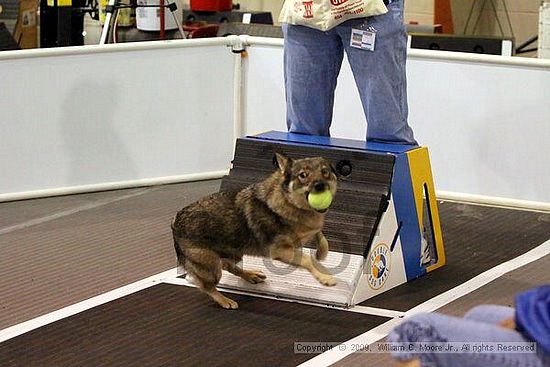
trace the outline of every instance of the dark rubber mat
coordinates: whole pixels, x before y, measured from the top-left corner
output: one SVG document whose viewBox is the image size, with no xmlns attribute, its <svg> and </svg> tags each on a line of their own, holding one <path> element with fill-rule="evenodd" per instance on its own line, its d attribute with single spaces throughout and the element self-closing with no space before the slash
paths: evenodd
<svg viewBox="0 0 550 367">
<path fill-rule="evenodd" d="M 40 328 L 0 344 L 0 366 L 39 366 L 43 367 L 84 366 L 259 366 L 294 366 L 315 356 L 311 354 L 294 354 L 294 343 L 322 341 L 341 342 L 356 336 L 386 321 L 386 318 L 293 303 L 243 296 L 231 295 L 240 305 L 239 310 L 223 310 L 196 289 L 183 286 L 160 284 Z"/>
<path fill-rule="evenodd" d="M 495 304 L 514 307 L 515 299 L 516 295 L 523 292 L 540 285 L 546 284 L 550 284 L 550 254 L 540 259 L 510 272 L 480 288 L 446 305 L 437 311 L 450 315 L 462 317 L 467 311 L 476 306 L 482 304 Z"/>
<path fill-rule="evenodd" d="M 430 273 L 425 276 L 395 288 L 362 303 L 360 305 L 372 306 L 405 311 L 437 295 L 455 287 L 489 269 L 523 254 L 550 239 L 550 214 L 526 211 L 444 202 L 439 204 L 439 209 L 447 260 L 447 264 L 443 267 Z"/>
</svg>

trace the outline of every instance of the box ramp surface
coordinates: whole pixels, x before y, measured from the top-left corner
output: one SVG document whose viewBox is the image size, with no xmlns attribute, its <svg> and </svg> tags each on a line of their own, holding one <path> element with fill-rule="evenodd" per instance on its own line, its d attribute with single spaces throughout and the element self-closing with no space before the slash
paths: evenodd
<svg viewBox="0 0 550 367">
<path fill-rule="evenodd" d="M 324 286 L 315 279 L 307 270 L 299 268 L 274 260 L 264 258 L 245 256 L 243 260 L 243 268 L 249 270 L 261 270 L 267 277 L 264 283 L 252 284 L 232 274 L 224 271 L 220 284 L 220 288 L 245 290 L 251 293 L 256 293 L 287 298 L 297 299 L 310 302 L 317 302 L 342 306 L 347 306 L 351 304 L 353 293 L 362 271 L 364 258 L 358 255 L 334 252 L 330 252 L 328 256 L 322 263 L 336 279 L 337 285 L 330 287 Z M 310 252 L 313 257 L 315 252 L 306 248 L 305 252 Z"/>
</svg>

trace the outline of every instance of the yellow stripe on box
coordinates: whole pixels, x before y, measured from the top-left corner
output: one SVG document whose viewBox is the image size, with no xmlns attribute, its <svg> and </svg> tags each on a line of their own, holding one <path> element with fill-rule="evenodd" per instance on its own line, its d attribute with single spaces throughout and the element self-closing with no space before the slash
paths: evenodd
<svg viewBox="0 0 550 367">
<path fill-rule="evenodd" d="M 423 233 L 423 215 L 424 185 L 426 184 L 428 190 L 430 210 L 432 218 L 433 231 L 438 259 L 436 263 L 426 268 L 428 272 L 437 269 L 445 264 L 445 254 L 440 222 L 435 194 L 435 190 L 428 150 L 426 147 L 422 147 L 406 153 L 408 158 L 415 203 L 418 215 L 418 221 L 420 228 L 420 233 Z"/>
</svg>

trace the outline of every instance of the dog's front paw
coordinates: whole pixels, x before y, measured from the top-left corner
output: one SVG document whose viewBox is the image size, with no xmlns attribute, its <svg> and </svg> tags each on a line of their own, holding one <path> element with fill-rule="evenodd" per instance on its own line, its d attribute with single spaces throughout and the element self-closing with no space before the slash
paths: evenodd
<svg viewBox="0 0 550 367">
<path fill-rule="evenodd" d="M 336 284 L 336 279 L 332 276 L 333 275 L 320 273 L 321 274 L 316 275 L 316 279 L 322 284 L 326 286 L 335 286 Z"/>
<path fill-rule="evenodd" d="M 241 277 L 245 280 L 253 284 L 264 282 L 267 276 L 260 271 L 254 270 L 245 270 L 242 275 Z"/>
<path fill-rule="evenodd" d="M 318 243 L 316 253 L 316 259 L 320 261 L 325 260 L 328 254 L 329 247 L 328 242 L 324 236 L 322 236 L 318 241 Z"/>
</svg>

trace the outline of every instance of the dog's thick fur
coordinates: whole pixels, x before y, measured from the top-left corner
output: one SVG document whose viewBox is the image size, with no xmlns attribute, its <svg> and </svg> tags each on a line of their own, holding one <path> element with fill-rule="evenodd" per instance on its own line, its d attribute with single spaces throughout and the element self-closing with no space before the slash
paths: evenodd
<svg viewBox="0 0 550 367">
<path fill-rule="evenodd" d="M 317 242 L 316 258 L 321 261 L 328 255 L 328 243 L 321 231 L 324 223 L 324 213 L 314 210 L 309 206 L 307 198 L 310 192 L 320 192 L 326 190 L 336 193 L 336 177 L 333 167 L 324 158 L 310 158 L 294 160 L 276 153 L 279 168 L 265 180 L 247 187 L 237 193 L 222 192 L 214 194 L 184 208 L 178 212 L 172 223 L 172 229 L 178 262 L 193 279 L 196 285 L 224 308 L 233 309 L 238 307 L 237 303 L 218 292 L 216 287 L 222 275 L 222 268 L 252 283 L 264 282 L 266 276 L 259 271 L 242 269 L 238 265 L 244 255 L 269 257 L 305 268 L 321 283 L 328 286 L 336 285 L 336 280 L 322 266 L 308 255 L 302 253 L 301 246 L 313 239 Z"/>
</svg>

